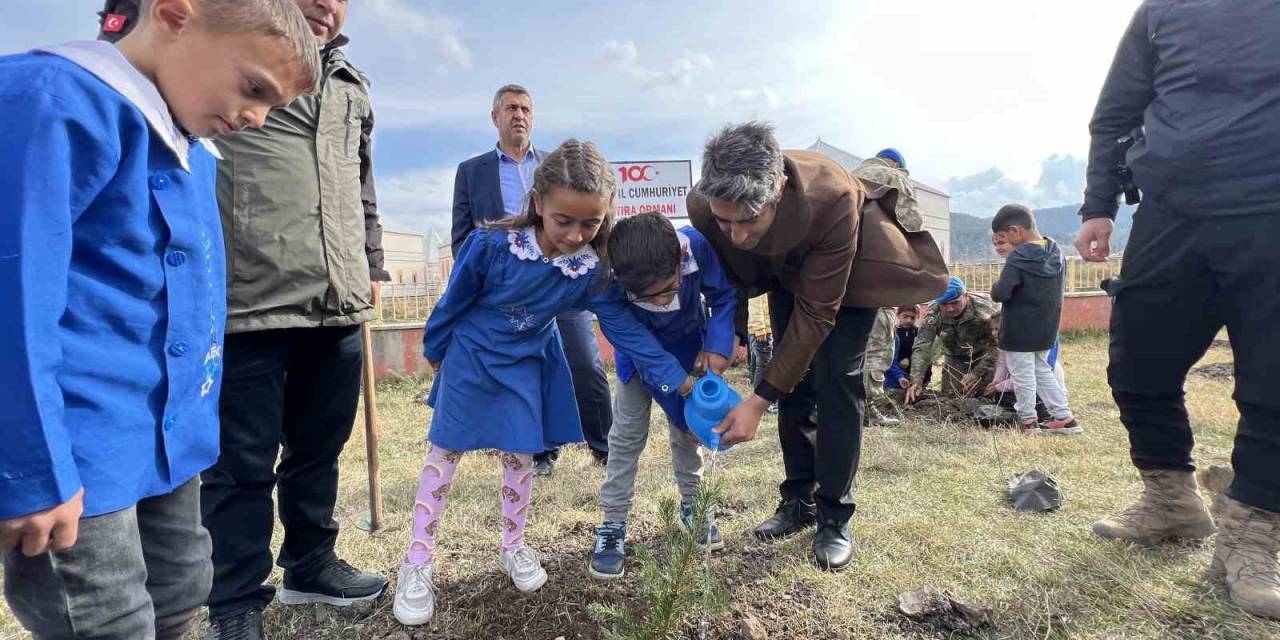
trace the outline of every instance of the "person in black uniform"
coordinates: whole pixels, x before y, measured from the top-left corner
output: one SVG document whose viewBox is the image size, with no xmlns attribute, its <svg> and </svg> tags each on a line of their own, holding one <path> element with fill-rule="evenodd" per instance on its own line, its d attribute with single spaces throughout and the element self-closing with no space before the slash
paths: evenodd
<svg viewBox="0 0 1280 640">
<path fill-rule="evenodd" d="M 1280 234 L 1280 66 L 1280 3 L 1221 0 L 1194 2 L 1147 0 L 1140 6 L 1120 44 L 1090 125 L 1092 137 L 1083 221 L 1075 246 L 1086 261 L 1106 260 L 1120 193 L 1132 203 L 1141 197 L 1119 279 L 1111 281 L 1107 290 L 1114 296 L 1108 378 L 1130 441 L 1132 461 L 1141 473 L 1145 491 L 1139 501 L 1117 515 L 1095 523 L 1094 532 L 1105 538 L 1153 544 L 1173 538 L 1205 538 L 1216 529 L 1199 496 L 1193 472 L 1193 437 L 1184 400 L 1184 377 L 1226 325 L 1235 357 L 1235 398 L 1240 414 L 1232 460 L 1236 474 L 1219 527 L 1210 577 L 1226 583 L 1233 601 L 1250 613 L 1280 619 L 1280 584 L 1275 553 L 1280 545 L 1280 397 L 1274 391 L 1280 376 L 1280 341 L 1274 335 L 1280 304 L 1280 256 L 1274 241 Z"/>
</svg>

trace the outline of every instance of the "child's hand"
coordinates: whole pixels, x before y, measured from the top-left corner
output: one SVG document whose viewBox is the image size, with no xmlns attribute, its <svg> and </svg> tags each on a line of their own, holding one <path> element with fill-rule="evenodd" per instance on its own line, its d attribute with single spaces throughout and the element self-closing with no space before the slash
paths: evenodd
<svg viewBox="0 0 1280 640">
<path fill-rule="evenodd" d="M 682 397 L 686 397 L 690 395 L 695 381 L 692 376 L 688 376 L 685 381 L 678 390 L 678 394 Z"/>
<path fill-rule="evenodd" d="M 903 377 L 898 380 L 899 387 L 904 390 L 909 390 L 912 386 L 908 377 Z"/>
<path fill-rule="evenodd" d="M 985 390 L 984 395 L 989 395 L 987 396 L 994 395 L 997 391 L 997 385 L 994 383 L 988 384 Z"/>
<path fill-rule="evenodd" d="M 972 396 L 978 389 L 980 381 L 973 373 L 967 373 L 961 378 L 962 391 L 965 396 Z"/>
<path fill-rule="evenodd" d="M 433 371 L 434 372 L 438 373 L 441 365 L 441 361 L 432 360 L 428 360 L 428 362 Z"/>
<path fill-rule="evenodd" d="M 706 374 L 708 369 L 713 373 L 719 376 L 729 367 L 729 359 L 719 354 L 702 350 L 697 357 L 694 364 L 694 373 L 700 376 Z"/>
<path fill-rule="evenodd" d="M 748 350 L 748 346 L 744 344 L 738 344 L 735 348 L 731 366 L 737 366 L 748 361 L 749 357 Z"/>
<path fill-rule="evenodd" d="M 907 390 L 905 398 L 905 403 L 908 405 L 913 404 L 919 397 L 922 394 L 923 386 L 919 384 L 910 384 Z"/>
<path fill-rule="evenodd" d="M 63 551 L 71 548 L 76 542 L 78 534 L 78 525 L 83 509 L 83 488 L 67 502 L 47 510 L 0 522 L 0 551 L 19 547 L 25 556 L 34 557 L 48 551 Z"/>
</svg>

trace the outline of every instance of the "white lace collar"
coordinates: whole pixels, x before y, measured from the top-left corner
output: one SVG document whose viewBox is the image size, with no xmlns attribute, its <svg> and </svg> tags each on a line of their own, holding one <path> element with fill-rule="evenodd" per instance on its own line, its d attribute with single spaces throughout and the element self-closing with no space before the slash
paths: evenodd
<svg viewBox="0 0 1280 640">
<path fill-rule="evenodd" d="M 192 139 L 199 142 L 214 158 L 221 159 L 219 152 L 209 140 L 201 138 L 189 138 L 183 134 L 172 118 L 169 108 L 153 83 L 135 68 L 123 54 L 112 44 L 99 41 L 77 41 L 62 45 L 36 49 L 36 51 L 59 56 L 80 66 L 119 93 L 131 103 L 144 115 L 152 130 L 174 154 L 184 170 L 190 172 L 188 153 Z"/>
<path fill-rule="evenodd" d="M 559 268 L 562 274 L 574 279 L 584 275 L 599 264 L 599 258 L 589 243 L 585 245 L 573 254 L 563 254 L 554 258 L 548 258 L 544 256 L 537 242 L 534 227 L 530 227 L 510 230 L 507 234 L 510 252 L 521 260 L 538 261 L 551 264 Z"/>
</svg>

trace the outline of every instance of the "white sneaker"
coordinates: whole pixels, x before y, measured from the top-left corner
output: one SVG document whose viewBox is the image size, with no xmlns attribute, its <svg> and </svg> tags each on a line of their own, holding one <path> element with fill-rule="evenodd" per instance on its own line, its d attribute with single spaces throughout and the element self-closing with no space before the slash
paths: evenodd
<svg viewBox="0 0 1280 640">
<path fill-rule="evenodd" d="M 525 544 L 511 551 L 504 550 L 499 553 L 499 565 L 512 579 L 515 586 L 519 591 L 527 593 L 535 591 L 545 584 L 547 575 L 534 551 Z"/>
<path fill-rule="evenodd" d="M 399 568 L 393 611 L 395 617 L 402 625 L 415 626 L 426 624 L 433 616 L 436 596 L 432 579 L 434 563 L 414 564 L 405 563 Z"/>
</svg>

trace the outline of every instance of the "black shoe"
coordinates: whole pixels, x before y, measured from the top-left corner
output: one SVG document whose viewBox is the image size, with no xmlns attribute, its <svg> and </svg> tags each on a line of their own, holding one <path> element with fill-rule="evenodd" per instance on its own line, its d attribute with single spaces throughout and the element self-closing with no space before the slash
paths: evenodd
<svg viewBox="0 0 1280 640">
<path fill-rule="evenodd" d="M 356 602 L 376 599 L 387 586 L 387 579 L 380 575 L 361 572 L 342 560 L 334 558 L 317 571 L 314 575 L 304 579 L 289 572 L 285 573 L 283 587 L 278 595 L 278 600 L 284 605 L 320 603 L 343 607 L 351 605 Z"/>
<path fill-rule="evenodd" d="M 266 636 L 262 614 L 260 610 L 252 608 L 240 613 L 210 620 L 210 629 L 205 640 L 265 640 Z"/>
<path fill-rule="evenodd" d="M 608 460 L 608 452 L 604 452 L 592 449 L 592 454 L 595 464 L 601 466 L 607 466 Z"/>
<path fill-rule="evenodd" d="M 848 522 L 823 517 L 818 524 L 818 529 L 814 537 L 812 545 L 814 562 L 820 568 L 830 571 L 838 571 L 846 567 L 854 557 L 854 548 Z"/>
<path fill-rule="evenodd" d="M 547 477 L 553 474 L 555 460 L 549 457 L 534 457 L 533 474 L 536 477 Z"/>
<path fill-rule="evenodd" d="M 784 499 L 780 502 L 774 515 L 756 528 L 753 533 L 760 540 L 770 540 L 785 537 L 798 532 L 809 526 L 813 525 L 816 520 L 816 507 L 814 503 L 793 499 L 788 500 Z"/>
</svg>

